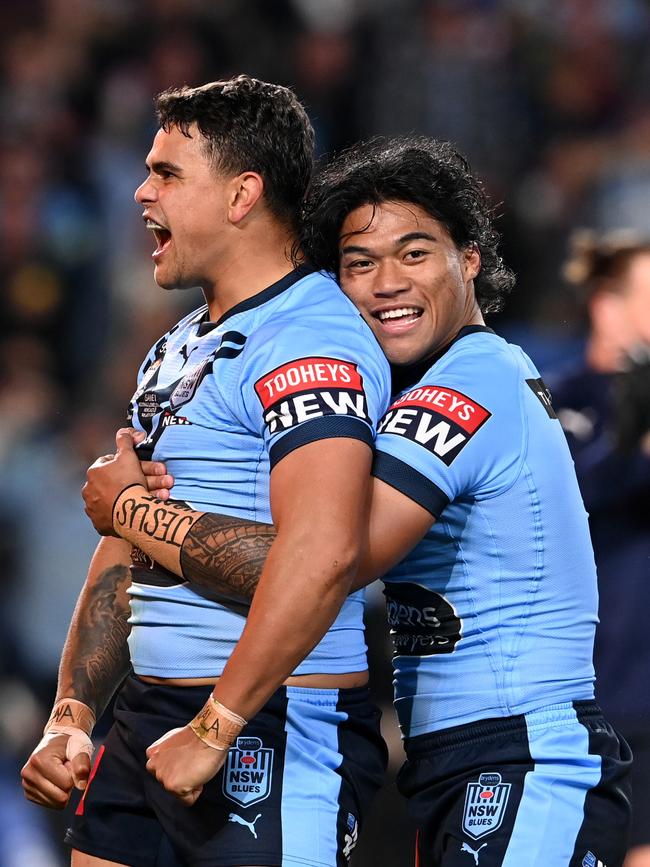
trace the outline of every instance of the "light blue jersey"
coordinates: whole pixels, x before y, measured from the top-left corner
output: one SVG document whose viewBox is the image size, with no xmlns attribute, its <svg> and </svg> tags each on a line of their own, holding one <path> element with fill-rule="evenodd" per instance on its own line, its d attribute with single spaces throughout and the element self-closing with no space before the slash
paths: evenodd
<svg viewBox="0 0 650 867">
<path fill-rule="evenodd" d="M 597 618 L 596 571 L 585 513 L 567 444 L 538 371 L 520 348 L 510 345 L 484 326 L 469 326 L 417 382 L 394 401 L 379 427 L 374 474 L 428 509 L 438 520 L 412 553 L 385 577 L 389 621 L 395 644 L 396 707 L 404 735 L 408 737 L 484 719 L 526 713 L 548 705 L 593 698 L 592 646 Z"/>
<path fill-rule="evenodd" d="M 141 369 L 131 408 L 132 425 L 148 434 L 139 451 L 142 456 L 165 462 L 175 480 L 173 496 L 199 509 L 270 524 L 269 479 L 272 467 L 292 450 L 310 442 L 333 437 L 356 437 L 372 446 L 376 423 L 388 405 L 391 373 L 374 336 L 332 278 L 302 266 L 272 286 L 230 309 L 218 322 L 209 322 L 206 306 L 184 318 L 154 346 Z M 218 677 L 242 632 L 245 619 L 144 558 L 132 568 L 130 653 L 135 673 L 163 677 Z M 363 630 L 363 593 L 355 593 L 346 600 L 333 626 L 295 673 L 342 673 L 366 669 L 366 649 Z"/>
</svg>

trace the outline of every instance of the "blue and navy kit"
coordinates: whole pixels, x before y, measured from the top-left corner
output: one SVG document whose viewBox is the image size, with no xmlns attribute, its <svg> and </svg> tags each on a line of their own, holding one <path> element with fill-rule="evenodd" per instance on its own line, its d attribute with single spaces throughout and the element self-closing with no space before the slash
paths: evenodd
<svg viewBox="0 0 650 867">
<path fill-rule="evenodd" d="M 77 850 L 133 867 L 232 867 L 236 865 L 268 865 L 274 867 L 348 867 L 368 805 L 382 781 L 388 755 L 379 727 L 380 712 L 369 701 L 367 687 L 336 690 L 282 686 L 244 729 L 228 751 L 223 769 L 205 786 L 196 804 L 189 808 L 161 786 L 145 769 L 145 748 L 171 729 L 183 725 L 201 709 L 212 689 L 204 686 L 175 687 L 146 683 L 131 674 L 117 696 L 114 713 L 115 723 L 96 755 L 92 773 L 66 839 Z"/>
<path fill-rule="evenodd" d="M 454 867 L 474 862 L 484 867 L 511 867 L 542 863 L 551 867 L 612 866 L 622 862 L 629 819 L 628 749 L 594 704 L 593 642 L 597 618 L 596 573 L 587 520 L 568 447 L 544 381 L 526 354 L 484 326 L 469 326 L 404 390 L 395 397 L 378 430 L 374 475 L 428 510 L 436 522 L 407 558 L 384 577 L 388 614 L 393 640 L 396 707 L 409 758 L 397 781 L 419 826 L 419 865 Z"/>
<path fill-rule="evenodd" d="M 75 849 L 133 867 L 231 867 L 236 864 L 308 867 L 346 867 L 371 800 L 382 781 L 387 754 L 379 729 L 379 712 L 370 702 L 367 688 L 347 690 L 282 686 L 246 726 L 228 751 L 223 769 L 205 786 L 195 805 L 186 808 L 146 771 L 146 748 L 170 729 L 188 724 L 205 702 L 211 688 L 145 683 L 138 674 L 169 678 L 218 677 L 242 631 L 246 618 L 217 603 L 136 551 L 132 568 L 130 652 L 135 673 L 126 680 L 115 701 L 115 722 L 100 750 L 67 839 Z M 353 437 L 372 445 L 377 422 L 389 404 L 390 368 L 369 329 L 330 277 L 301 267 L 282 280 L 231 309 L 219 322 L 210 322 L 204 307 L 186 317 L 155 345 L 141 369 L 131 408 L 131 423 L 148 435 L 138 450 L 141 457 L 164 461 L 175 480 L 173 495 L 195 508 L 270 523 L 269 476 L 273 466 L 295 448 L 328 437 Z M 328 633 L 294 673 L 334 673 L 366 670 L 362 592 L 349 597 Z"/>
<path fill-rule="evenodd" d="M 388 405 L 391 373 L 374 336 L 332 278 L 303 266 L 267 289 L 230 309 L 217 323 L 209 321 L 206 306 L 185 317 L 153 347 L 141 369 L 130 412 L 132 425 L 148 435 L 139 448 L 141 456 L 164 462 L 175 480 L 173 495 L 198 510 L 209 511 L 270 524 L 269 481 L 271 468 L 292 450 L 310 442 L 331 437 L 353 437 L 373 445 L 376 424 Z M 135 673 L 163 677 L 219 676 L 243 629 L 245 617 L 196 592 L 191 586 L 143 558 L 132 567 L 130 652 Z M 363 630 L 363 593 L 355 593 L 346 600 L 334 624 L 310 655 L 295 669 L 295 674 L 352 672 L 366 669 L 366 649 Z"/>
<path fill-rule="evenodd" d="M 537 370 L 519 347 L 512 346 L 488 329 L 479 326 L 467 328 L 416 384 L 397 397 L 380 425 L 374 474 L 428 509 L 438 520 L 412 553 L 385 577 L 389 618 L 395 646 L 396 707 L 405 736 L 411 736 L 485 718 L 524 713 L 550 703 L 593 698 L 592 646 L 597 616 L 596 574 L 587 521 L 566 441 Z M 571 547 L 557 544 L 568 537 Z"/>
</svg>

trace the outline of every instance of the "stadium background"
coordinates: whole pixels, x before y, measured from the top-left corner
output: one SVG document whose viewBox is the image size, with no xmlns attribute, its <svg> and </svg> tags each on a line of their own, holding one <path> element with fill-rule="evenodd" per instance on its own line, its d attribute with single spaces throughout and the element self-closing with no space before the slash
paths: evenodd
<svg viewBox="0 0 650 867">
<path fill-rule="evenodd" d="M 577 225 L 605 229 L 623 226 L 650 233 L 650 11 L 643 0 L 209 0 L 2 0 L 0 42 L 0 534 L 3 600 L 0 631 L 0 867 L 60 867 L 66 859 L 57 841 L 63 819 L 27 804 L 19 793 L 18 769 L 37 740 L 53 692 L 58 659 L 69 616 L 96 538 L 82 511 L 79 493 L 87 463 L 110 449 L 144 351 L 181 313 L 201 302 L 199 293 L 167 294 L 154 286 L 150 258 L 152 245 L 131 195 L 144 176 L 144 159 L 154 132 L 152 96 L 166 86 L 199 83 L 244 72 L 293 87 L 308 109 L 317 131 L 319 153 L 326 154 L 369 135 L 417 131 L 454 141 L 486 182 L 499 214 L 505 257 L 518 274 L 518 287 L 505 312 L 489 323 L 528 350 L 544 373 L 580 355 L 584 324 L 578 302 L 560 275 L 569 234 Z M 386 786 L 353 866 L 412 864 L 412 833 L 391 783 Z M 386 728 L 394 746 L 393 766 L 401 761 L 389 699 L 388 651 L 377 592 L 370 617 L 375 692 L 386 705 Z"/>
</svg>

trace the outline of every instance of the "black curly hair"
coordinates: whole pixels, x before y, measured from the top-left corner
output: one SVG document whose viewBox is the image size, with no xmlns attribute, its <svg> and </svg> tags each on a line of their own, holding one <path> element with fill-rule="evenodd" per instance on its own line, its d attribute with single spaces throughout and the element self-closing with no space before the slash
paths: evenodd
<svg viewBox="0 0 650 867">
<path fill-rule="evenodd" d="M 296 231 L 299 222 L 301 205 L 313 171 L 314 163 L 314 131 L 304 108 L 290 89 L 243 75 L 228 80 L 212 82 L 199 87 L 186 87 L 169 89 L 156 96 L 155 105 L 159 125 L 166 131 L 176 126 L 186 137 L 191 135 L 190 128 L 194 123 L 205 140 L 206 151 L 217 172 L 237 174 L 246 171 L 256 171 L 263 177 L 265 202 L 272 214 Z"/>
<path fill-rule="evenodd" d="M 499 311 L 514 282 L 514 276 L 497 252 L 499 235 L 492 224 L 491 208 L 481 183 L 472 173 L 466 160 L 450 143 L 419 136 L 407 136 L 391 139 L 375 139 L 357 144 L 342 153 L 316 174 L 305 201 L 300 241 L 306 256 L 318 268 L 338 274 L 340 233 L 342 224 L 349 213 L 365 204 L 378 205 L 388 200 L 416 204 L 445 226 L 459 250 L 474 244 L 480 252 L 482 269 L 474 281 L 477 300 L 483 313 Z"/>
</svg>

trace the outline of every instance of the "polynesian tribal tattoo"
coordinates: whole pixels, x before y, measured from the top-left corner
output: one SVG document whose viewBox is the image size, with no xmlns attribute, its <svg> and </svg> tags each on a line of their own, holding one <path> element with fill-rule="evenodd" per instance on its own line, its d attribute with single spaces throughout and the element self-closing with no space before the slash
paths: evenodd
<svg viewBox="0 0 650 867">
<path fill-rule="evenodd" d="M 163 501 L 152 495 L 131 497 L 127 494 L 115 509 L 114 520 L 116 530 L 122 530 L 136 544 L 145 548 L 144 539 L 137 539 L 137 533 L 155 542 L 160 542 L 180 549 L 181 578 L 227 598 L 250 601 L 256 589 L 269 550 L 276 537 L 274 526 L 212 513 L 204 513 L 199 515 L 184 501 Z"/>
<path fill-rule="evenodd" d="M 85 587 L 73 620 L 63 655 L 59 679 L 58 694 L 77 699 L 92 708 L 98 718 L 129 669 L 129 657 L 127 639 L 130 628 L 127 622 L 130 612 L 126 588 L 130 580 L 128 566 L 120 564 L 105 569 L 92 584 Z"/>
<path fill-rule="evenodd" d="M 187 580 L 221 594 L 247 600 L 252 599 L 270 548 L 276 537 L 275 528 L 271 525 L 255 523 L 241 519 L 206 512 L 193 526 L 183 541 L 180 558 L 183 575 Z"/>
</svg>

